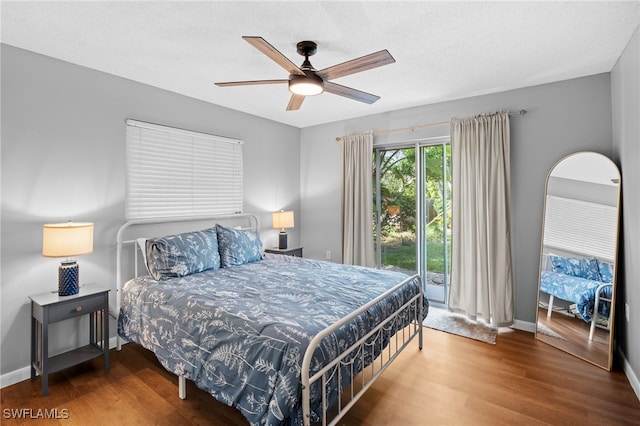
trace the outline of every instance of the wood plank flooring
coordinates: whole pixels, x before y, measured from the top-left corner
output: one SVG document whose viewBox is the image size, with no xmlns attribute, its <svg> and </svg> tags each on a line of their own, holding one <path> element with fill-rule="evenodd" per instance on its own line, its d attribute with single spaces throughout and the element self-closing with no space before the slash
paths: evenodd
<svg viewBox="0 0 640 426">
<path fill-rule="evenodd" d="M 423 351 L 412 344 L 377 381 L 340 424 L 347 426 L 453 425 L 640 425 L 640 403 L 619 366 L 610 373 L 534 339 L 533 334 L 502 328 L 495 346 L 425 328 Z M 177 379 L 162 367 L 151 353 L 137 345 L 127 343 L 121 352 L 111 351 L 111 370 L 105 374 L 100 358 L 50 376 L 49 396 L 40 398 L 40 378 L 33 382 L 27 380 L 0 390 L 2 424 L 119 425 L 247 425 L 245 419 L 234 409 L 217 402 L 209 395 L 188 382 L 186 401 L 177 397 Z M 35 415 L 41 410 L 57 409 L 58 414 L 67 414 L 69 418 L 48 420 L 10 419 L 7 412 L 28 408 Z"/>
<path fill-rule="evenodd" d="M 543 308 L 538 308 L 538 322 L 548 327 L 548 328 L 563 337 L 559 339 L 555 337 L 539 334 L 539 339 L 560 349 L 566 351 L 604 368 L 609 365 L 609 331 L 601 328 L 596 328 L 593 341 L 588 340 L 590 329 L 590 324 L 585 322 L 580 318 L 568 316 L 561 313 L 553 313 L 551 318 L 547 318 L 547 310 Z"/>
</svg>

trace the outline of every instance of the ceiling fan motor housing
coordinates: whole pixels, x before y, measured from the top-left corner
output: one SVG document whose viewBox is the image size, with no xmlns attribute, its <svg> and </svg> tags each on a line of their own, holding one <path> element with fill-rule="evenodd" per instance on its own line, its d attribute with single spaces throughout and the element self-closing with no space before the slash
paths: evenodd
<svg viewBox="0 0 640 426">
<path fill-rule="evenodd" d="M 302 41 L 297 43 L 297 53 L 305 57 L 312 56 L 317 52 L 317 45 L 315 42 L 311 41 Z"/>
</svg>

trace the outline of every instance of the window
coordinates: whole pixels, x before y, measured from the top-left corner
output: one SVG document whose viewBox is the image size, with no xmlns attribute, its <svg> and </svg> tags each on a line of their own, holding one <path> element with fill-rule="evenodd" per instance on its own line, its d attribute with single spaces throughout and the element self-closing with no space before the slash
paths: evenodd
<svg viewBox="0 0 640 426">
<path fill-rule="evenodd" d="M 544 246 L 551 250 L 558 249 L 585 256 L 592 256 L 613 261 L 612 254 L 616 252 L 618 211 L 616 206 L 612 206 L 556 196 L 548 195 L 546 201 L 546 209 L 544 227 Z"/>
<path fill-rule="evenodd" d="M 157 217 L 222 214 L 240 213 L 243 209 L 243 141 L 127 119 L 126 124 L 126 158 L 127 178 L 125 216 L 127 220 Z"/>
</svg>

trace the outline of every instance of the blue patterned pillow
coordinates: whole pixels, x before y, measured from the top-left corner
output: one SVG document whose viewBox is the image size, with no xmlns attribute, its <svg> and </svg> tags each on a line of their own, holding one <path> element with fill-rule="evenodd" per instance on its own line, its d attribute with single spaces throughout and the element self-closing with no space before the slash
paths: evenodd
<svg viewBox="0 0 640 426">
<path fill-rule="evenodd" d="M 612 283 L 613 281 L 613 265 L 609 263 L 600 261 L 597 261 L 598 265 L 599 273 L 600 273 L 601 281 L 605 283 Z"/>
<path fill-rule="evenodd" d="M 245 264 L 263 259 L 262 243 L 256 233 L 248 232 L 243 230 L 227 228 L 220 225 L 216 225 L 221 266 L 225 267 Z"/>
<path fill-rule="evenodd" d="M 600 281 L 600 274 L 598 268 L 597 262 L 595 258 L 568 258 L 550 254 L 549 257 L 551 261 L 553 271 L 559 273 L 591 280 Z"/>
<path fill-rule="evenodd" d="M 174 277 L 180 277 L 211 269 L 216 269 L 220 267 L 220 258 L 218 248 L 217 233 L 215 228 L 166 236 L 159 238 L 146 240 L 146 256 L 148 271 L 155 280 L 162 280 Z"/>
</svg>

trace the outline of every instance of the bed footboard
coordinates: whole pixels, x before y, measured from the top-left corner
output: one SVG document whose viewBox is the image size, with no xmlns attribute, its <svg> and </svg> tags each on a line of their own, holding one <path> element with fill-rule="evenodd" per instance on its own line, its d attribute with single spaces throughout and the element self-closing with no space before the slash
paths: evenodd
<svg viewBox="0 0 640 426">
<path fill-rule="evenodd" d="M 319 333 L 312 339 L 304 355 L 301 374 L 302 388 L 302 401 L 303 421 L 305 426 L 311 425 L 311 388 L 316 383 L 320 384 L 321 400 L 321 425 L 335 425 L 360 398 L 364 393 L 409 343 L 418 335 L 418 349 L 422 349 L 423 296 L 421 279 L 417 274 L 406 279 L 393 288 Z M 385 298 L 414 281 L 418 281 L 420 289 L 418 293 L 351 346 L 315 374 L 311 374 L 311 364 L 315 350 L 323 339 Z M 328 385 L 331 380 L 338 380 L 337 395 L 333 404 L 328 403 L 330 399 Z M 367 367 L 364 362 L 365 354 L 372 351 L 378 355 Z M 343 387 L 341 375 L 345 368 L 350 378 L 349 385 Z M 398 321 L 406 321 L 407 316 L 411 319 L 410 324 L 397 330 Z M 362 372 L 355 371 L 356 359 L 362 366 Z"/>
</svg>

